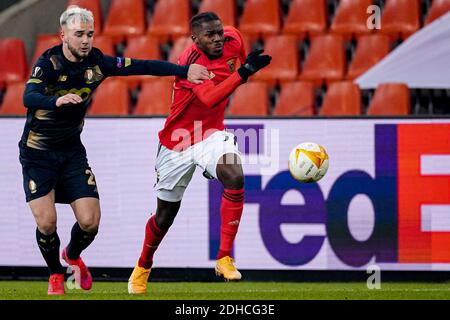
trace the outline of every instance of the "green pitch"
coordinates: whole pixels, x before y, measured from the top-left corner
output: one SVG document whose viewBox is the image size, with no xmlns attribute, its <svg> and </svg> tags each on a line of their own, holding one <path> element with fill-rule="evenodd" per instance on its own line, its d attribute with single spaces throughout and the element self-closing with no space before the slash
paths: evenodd
<svg viewBox="0 0 450 320">
<path fill-rule="evenodd" d="M 66 296 L 51 297 L 47 296 L 47 283 L 38 281 L 0 281 L 0 300 L 13 299 L 27 300 L 40 299 L 99 300 L 108 299 L 122 300 L 126 299 L 181 300 L 268 300 L 341 299 L 441 299 L 450 300 L 450 283 L 381 283 L 381 289 L 368 290 L 365 283 L 302 283 L 268 282 L 208 283 L 192 282 L 150 282 L 148 287 L 149 291 L 146 295 L 131 296 L 127 294 L 127 284 L 123 282 L 95 282 L 91 291 L 85 291 L 78 289 L 66 290 Z"/>
</svg>

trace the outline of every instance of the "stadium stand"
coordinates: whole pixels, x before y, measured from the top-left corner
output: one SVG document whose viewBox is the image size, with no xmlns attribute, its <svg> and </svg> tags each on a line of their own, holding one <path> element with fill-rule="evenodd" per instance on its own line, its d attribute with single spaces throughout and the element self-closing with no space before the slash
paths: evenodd
<svg viewBox="0 0 450 320">
<path fill-rule="evenodd" d="M 387 0 L 382 14 L 381 23 L 382 26 L 380 32 L 381 32 L 390 36 L 392 40 L 397 40 L 398 38 L 405 39 L 420 29 L 420 23 L 421 11 L 419 3 L 419 0 Z"/>
<path fill-rule="evenodd" d="M 309 37 L 326 32 L 327 26 L 327 17 L 326 0 L 293 0 L 290 5 L 288 15 L 287 15 L 283 29 L 283 33 L 296 35 L 300 40 L 308 36 Z"/>
<path fill-rule="evenodd" d="M 133 36 L 128 38 L 127 45 L 123 54 L 126 58 L 127 57 L 138 59 L 161 59 L 161 54 L 158 39 L 150 35 L 144 35 L 142 36 Z M 122 78 L 128 85 L 130 89 L 134 89 L 144 80 L 148 79 L 150 76 L 130 76 Z"/>
<path fill-rule="evenodd" d="M 165 77 L 163 78 L 156 78 L 144 81 L 142 85 L 141 91 L 138 99 L 136 108 L 133 113 L 136 115 L 169 115 L 172 99 L 173 85 L 174 77 Z"/>
<path fill-rule="evenodd" d="M 450 0 L 433 0 L 432 4 L 427 17 L 426 16 L 425 24 L 427 25 L 431 23 L 443 15 L 450 11 Z"/>
<path fill-rule="evenodd" d="M 236 14 L 237 16 L 236 8 L 236 4 L 235 0 L 203 0 L 200 5 L 199 12 L 215 12 L 221 19 L 224 25 L 236 26 Z"/>
<path fill-rule="evenodd" d="M 281 89 L 281 93 L 278 101 L 275 108 L 273 115 L 280 116 L 313 116 L 315 113 L 315 100 L 314 87 L 313 83 L 309 82 L 303 82 L 298 81 L 294 82 L 289 82 L 282 84 Z"/>
<path fill-rule="evenodd" d="M 8 84 L 6 91 L 0 110 L 0 115 L 26 115 L 26 109 L 23 104 L 22 100 L 25 84 L 21 82 L 16 83 Z"/>
<path fill-rule="evenodd" d="M 158 1 L 156 4 L 151 23 L 148 30 L 149 34 L 159 38 L 163 42 L 169 39 L 175 39 L 182 36 L 187 36 L 190 30 L 189 23 L 191 15 L 190 0 L 166 0 L 164 1 Z"/>
<path fill-rule="evenodd" d="M 343 79 L 345 75 L 346 65 L 344 42 L 341 35 L 329 34 L 321 35 L 313 38 L 311 42 L 311 48 L 304 64 L 302 73 L 300 75 L 300 80 L 314 81 L 316 85 L 320 85 L 325 81 L 338 81 Z"/>
<path fill-rule="evenodd" d="M 104 11 L 105 0 L 67 0 L 67 6 L 76 5 L 87 8 L 93 12 L 96 21 L 94 45 L 109 55 L 127 56 L 140 59 L 162 59 L 176 63 L 182 51 L 193 43 L 189 35 L 189 19 L 197 12 L 216 11 L 226 25 L 240 26 L 247 52 L 254 48 L 262 48 L 273 57 L 272 64 L 252 78 L 245 88 L 261 87 L 260 81 L 267 87 L 263 95 L 264 103 L 260 110 L 237 110 L 231 105 L 228 114 L 269 114 L 272 109 L 274 115 L 304 116 L 317 114 L 315 107 L 333 96 L 333 83 L 357 78 L 383 59 L 394 48 L 423 25 L 428 25 L 450 10 L 450 0 L 248 0 L 244 1 L 224 0 L 166 0 L 162 1 L 132 0 L 110 0 L 109 10 Z M 23 82 L 27 77 L 34 62 L 47 49 L 60 43 L 60 36 L 56 34 L 37 34 L 34 48 L 29 50 L 29 43 L 20 43 L 21 39 L 0 39 L 0 101 L 12 93 L 9 83 Z M 134 114 L 162 114 L 166 107 L 144 108 L 144 95 L 157 87 L 164 88 L 163 81 L 157 85 L 153 78 L 146 76 L 121 78 L 134 97 L 126 108 L 119 108 L 118 115 L 129 114 L 129 109 Z M 392 111 L 398 114 L 415 114 L 448 113 L 445 100 L 448 94 L 430 88 L 426 90 L 409 90 L 410 107 Z M 381 87 L 374 95 L 362 91 L 362 110 L 366 109 L 368 113 L 390 111 L 374 109 L 372 103 L 376 105 L 381 97 L 388 96 L 394 89 Z M 380 5 L 382 9 L 382 29 L 372 32 L 366 28 L 367 5 Z M 305 106 L 293 103 L 303 99 Z M 325 108 L 321 108 L 320 116 L 328 109 L 324 102 Z M 30 51 L 27 62 L 25 47 Z M 239 102 L 239 98 L 233 100 L 234 105 Z M 120 89 L 124 85 L 115 85 Z M 289 103 L 295 106 L 289 109 Z M 97 112 L 95 106 L 92 112 Z"/>
<path fill-rule="evenodd" d="M 356 116 L 361 115 L 362 106 L 361 99 L 361 95 L 360 90 L 358 86 L 352 82 L 348 81 L 332 83 L 329 88 L 326 94 L 325 99 L 321 108 L 319 114 L 323 116 Z"/>
<path fill-rule="evenodd" d="M 24 80 L 26 75 L 27 69 L 26 54 L 24 44 L 21 39 L 13 38 L 6 38 L 4 39 L 0 39 L 0 89 L 4 87 L 8 83 L 22 81 Z"/>
<path fill-rule="evenodd" d="M 389 53 L 390 49 L 390 41 L 388 36 L 380 34 L 375 34 L 373 35 L 368 35 L 360 37 L 358 41 L 356 50 L 350 67 L 347 75 L 347 79 L 351 80 L 355 79 L 362 74 L 368 70 L 377 63 L 381 60 Z"/>
<path fill-rule="evenodd" d="M 115 44 L 116 44 L 124 40 L 126 36 L 135 35 L 140 35 L 144 33 L 146 26 L 146 12 L 143 0 L 112 0 L 111 6 L 109 12 L 104 28 L 103 33 L 112 37 Z"/>
<path fill-rule="evenodd" d="M 248 35 L 252 41 L 264 36 L 278 34 L 280 30 L 281 22 L 281 12 L 279 0 L 247 0 L 245 4 L 244 10 L 240 21 L 239 28 L 241 32 Z"/>
<path fill-rule="evenodd" d="M 410 114 L 410 95 L 408 87 L 404 84 L 398 83 L 387 83 L 379 85 L 371 102 L 367 113 L 368 115 L 389 116 L 405 116 Z"/>
<path fill-rule="evenodd" d="M 297 79 L 299 67 L 299 59 L 297 49 L 296 37 L 292 35 L 281 35 L 277 36 L 269 36 L 265 42 L 264 48 L 265 52 L 273 57 L 271 64 L 266 68 L 257 73 L 253 78 L 253 80 L 267 81 L 269 84 L 273 85 L 275 81 L 293 81 Z"/>
<path fill-rule="evenodd" d="M 335 16 L 330 29 L 333 33 L 337 33 L 343 35 L 347 39 L 355 36 L 367 34 L 371 33 L 373 31 L 367 27 L 367 21 L 368 17 L 367 10 L 368 7 L 373 4 L 373 0 L 341 0 Z"/>
<path fill-rule="evenodd" d="M 266 83 L 262 82 L 250 82 L 237 88 L 231 99 L 229 107 L 226 114 L 236 116 L 264 116 L 268 115 L 269 110 L 268 87 Z"/>
<path fill-rule="evenodd" d="M 124 81 L 114 78 L 110 78 L 105 80 L 102 84 L 97 90 L 92 100 L 92 103 L 88 111 L 89 115 L 129 115 L 129 95 L 127 85 Z"/>
</svg>

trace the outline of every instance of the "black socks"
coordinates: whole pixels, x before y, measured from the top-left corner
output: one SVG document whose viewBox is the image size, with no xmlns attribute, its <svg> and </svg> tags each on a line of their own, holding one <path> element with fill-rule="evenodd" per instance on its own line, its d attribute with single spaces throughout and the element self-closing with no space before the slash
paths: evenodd
<svg viewBox="0 0 450 320">
<path fill-rule="evenodd" d="M 63 268 L 60 261 L 59 254 L 60 244 L 60 240 L 56 231 L 52 234 L 46 235 L 42 233 L 36 227 L 36 239 L 40 250 L 42 255 L 46 261 L 50 274 L 54 274 L 56 273 L 63 274 Z"/>
<path fill-rule="evenodd" d="M 88 247 L 93 241 L 97 233 L 98 232 L 92 233 L 83 231 L 76 221 L 72 228 L 71 233 L 71 239 L 69 244 L 67 248 L 67 256 L 70 260 L 74 260 L 78 259 L 82 251 Z"/>
</svg>

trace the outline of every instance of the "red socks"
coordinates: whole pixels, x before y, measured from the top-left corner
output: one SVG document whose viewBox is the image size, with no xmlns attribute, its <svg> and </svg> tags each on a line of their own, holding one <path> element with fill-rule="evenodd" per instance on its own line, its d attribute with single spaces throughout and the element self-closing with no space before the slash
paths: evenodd
<svg viewBox="0 0 450 320">
<path fill-rule="evenodd" d="M 146 269 L 151 268 L 153 262 L 153 256 L 159 245 L 162 240 L 167 232 L 167 230 L 162 230 L 158 227 L 156 223 L 155 216 L 152 216 L 148 221 L 146 225 L 145 232 L 145 237 L 142 251 L 138 262 L 138 266 Z"/>
<path fill-rule="evenodd" d="M 220 259 L 226 256 L 231 256 L 233 245 L 238 229 L 243 210 L 244 198 L 244 189 L 236 190 L 224 189 L 221 205 L 221 229 L 220 246 L 218 254 L 216 259 Z"/>
</svg>

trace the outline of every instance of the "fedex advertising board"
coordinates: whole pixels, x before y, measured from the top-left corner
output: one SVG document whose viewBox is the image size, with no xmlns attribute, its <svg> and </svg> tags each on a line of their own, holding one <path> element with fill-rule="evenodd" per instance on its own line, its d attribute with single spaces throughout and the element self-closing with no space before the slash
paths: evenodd
<svg viewBox="0 0 450 320">
<path fill-rule="evenodd" d="M 227 128 L 235 133 L 242 154 L 246 188 L 244 212 L 234 249 L 238 267 L 242 269 L 279 269 L 344 270 L 362 269 L 374 263 L 384 270 L 450 270 L 450 150 L 450 120 L 336 119 L 266 119 L 226 120 Z M 156 201 L 153 187 L 155 180 L 154 166 L 157 147 L 157 133 L 163 125 L 163 119 L 87 119 L 82 138 L 87 148 L 89 162 L 96 176 L 101 200 L 102 218 L 99 236 L 83 255 L 89 265 L 107 267 L 133 267 L 141 249 L 145 223 L 155 209 Z M 213 267 L 218 246 L 220 233 L 220 202 L 222 189 L 220 183 L 205 179 L 198 169 L 185 194 L 179 214 L 155 256 L 155 267 Z M 0 170 L 2 178 L 0 185 L 0 265 L 35 266 L 44 265 L 34 238 L 34 222 L 23 195 L 21 169 L 18 160 L 17 143 L 23 127 L 24 119 L 0 119 L 5 134 L 0 138 Z M 297 144 L 308 141 L 319 143 L 325 147 L 330 157 L 330 167 L 326 176 L 318 183 L 302 184 L 292 178 L 287 168 L 288 154 Z M 74 218 L 69 206 L 58 205 L 58 232 L 63 246 L 67 243 Z"/>
</svg>

